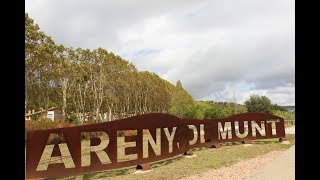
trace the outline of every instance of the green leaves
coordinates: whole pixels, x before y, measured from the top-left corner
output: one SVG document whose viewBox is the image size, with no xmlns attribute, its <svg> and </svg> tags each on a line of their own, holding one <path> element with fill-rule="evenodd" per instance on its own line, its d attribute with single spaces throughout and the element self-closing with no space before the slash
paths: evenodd
<svg viewBox="0 0 320 180">
<path fill-rule="evenodd" d="M 36 109 L 49 107 L 54 105 L 62 108 L 63 113 L 67 116 L 71 114 L 76 115 L 78 120 L 82 122 L 87 118 L 92 118 L 98 121 L 102 120 L 99 115 L 106 113 L 108 114 L 108 120 L 112 120 L 114 114 L 116 119 L 130 114 L 137 115 L 152 112 L 168 112 L 174 101 L 183 105 L 182 109 L 188 109 L 193 103 L 193 99 L 182 87 L 181 83 L 176 87 L 167 81 L 164 80 L 154 73 L 146 71 L 139 72 L 133 64 L 125 60 L 119 56 L 102 48 L 92 50 L 77 48 L 68 48 L 62 45 L 57 45 L 51 38 L 41 31 L 38 25 L 25 13 L 25 22 L 26 26 L 25 35 L 25 49 L 26 79 L 25 77 L 26 110 L 32 108 Z M 171 101 L 174 94 L 176 99 Z M 181 106 L 173 105 L 179 108 Z M 84 115 L 89 113 L 88 117 Z"/>
<path fill-rule="evenodd" d="M 185 90 L 184 90 L 180 81 L 178 80 L 176 84 L 175 90 L 172 97 L 171 102 L 171 106 L 169 110 L 169 114 L 170 113 L 179 117 L 181 117 L 180 118 L 193 116 L 193 112 L 190 112 L 191 108 L 194 106 L 195 102 L 191 95 Z"/>
<path fill-rule="evenodd" d="M 255 95 L 251 95 L 249 100 L 246 101 L 245 104 L 248 110 L 248 112 L 258 112 L 271 113 L 272 107 L 271 101 L 268 97 L 264 96 Z"/>
<path fill-rule="evenodd" d="M 268 97 L 264 96 L 255 95 L 251 95 L 249 100 L 246 101 L 245 104 L 249 112 L 261 112 L 273 114 L 283 117 L 288 117 L 292 118 L 291 113 L 287 112 L 288 110 L 284 107 L 280 106 L 276 104 L 272 104 L 270 99 Z"/>
</svg>

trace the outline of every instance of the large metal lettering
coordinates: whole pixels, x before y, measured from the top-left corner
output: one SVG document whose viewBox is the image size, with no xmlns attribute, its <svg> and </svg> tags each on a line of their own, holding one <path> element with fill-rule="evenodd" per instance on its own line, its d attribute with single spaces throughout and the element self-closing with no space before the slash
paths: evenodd
<svg viewBox="0 0 320 180">
<path fill-rule="evenodd" d="M 200 147 L 220 147 L 219 143 L 230 142 L 246 142 L 258 139 L 278 138 L 282 140 L 286 140 L 283 118 L 269 114 L 261 113 L 248 113 L 238 114 L 230 117 L 218 119 L 181 119 L 175 116 L 161 113 L 150 113 L 113 121 L 96 124 L 44 130 L 31 131 L 27 133 L 26 150 L 26 178 L 33 178 L 62 176 L 69 176 L 77 174 L 133 166 L 141 164 L 149 163 L 183 154 L 193 148 Z"/>
</svg>

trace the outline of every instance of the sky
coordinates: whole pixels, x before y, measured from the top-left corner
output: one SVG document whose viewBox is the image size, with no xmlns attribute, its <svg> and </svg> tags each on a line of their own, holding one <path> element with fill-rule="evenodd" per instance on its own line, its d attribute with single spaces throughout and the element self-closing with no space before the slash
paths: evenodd
<svg viewBox="0 0 320 180">
<path fill-rule="evenodd" d="M 145 70 L 157 73 L 161 77 L 174 84 L 180 79 L 184 88 L 197 100 L 228 101 L 235 101 L 242 104 L 253 94 L 267 96 L 274 103 L 281 105 L 295 105 L 295 5 L 294 0 L 177 0 L 161 0 L 155 1 L 143 0 L 25 0 L 25 10 L 47 35 L 51 36 L 57 44 L 63 44 L 69 47 L 95 49 L 100 47 L 111 51 L 132 63 L 140 70 Z"/>
</svg>

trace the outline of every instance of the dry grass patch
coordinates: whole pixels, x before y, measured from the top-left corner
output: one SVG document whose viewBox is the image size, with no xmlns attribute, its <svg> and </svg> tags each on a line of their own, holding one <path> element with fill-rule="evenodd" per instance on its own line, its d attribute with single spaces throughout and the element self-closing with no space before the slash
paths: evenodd
<svg viewBox="0 0 320 180">
<path fill-rule="evenodd" d="M 219 149 L 209 148 L 202 148 L 194 149 L 192 152 L 198 156 L 195 158 L 181 158 L 181 156 L 178 156 L 169 160 L 160 161 L 158 162 L 152 163 L 152 171 L 146 173 L 140 174 L 134 174 L 135 170 L 135 167 L 131 167 L 94 173 L 86 174 L 81 177 L 84 179 L 129 179 L 127 180 L 138 179 L 150 180 L 157 179 L 178 179 L 189 176 L 204 172 L 213 168 L 216 169 L 225 166 L 229 166 L 238 162 L 242 160 L 253 158 L 259 155 L 265 154 L 272 151 L 285 150 L 291 147 L 295 142 L 294 135 L 288 133 L 287 137 L 291 144 L 283 144 L 279 143 L 277 139 L 258 140 L 252 142 L 253 146 L 244 146 L 239 143 L 226 143 L 221 146 L 223 147 Z M 73 177 L 63 178 L 58 179 L 75 179 L 74 175 Z"/>
</svg>

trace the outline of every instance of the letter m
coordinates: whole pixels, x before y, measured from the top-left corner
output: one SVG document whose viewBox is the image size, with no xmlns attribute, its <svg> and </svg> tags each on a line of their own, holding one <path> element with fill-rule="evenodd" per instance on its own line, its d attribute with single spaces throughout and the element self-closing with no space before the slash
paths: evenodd
<svg viewBox="0 0 320 180">
<path fill-rule="evenodd" d="M 224 125 L 224 127 L 221 122 L 218 122 L 218 129 L 219 135 L 219 139 L 226 139 L 227 134 L 228 135 L 228 139 L 231 139 L 232 138 L 232 134 L 231 130 L 232 132 L 231 126 L 231 122 L 225 122 Z"/>
</svg>

